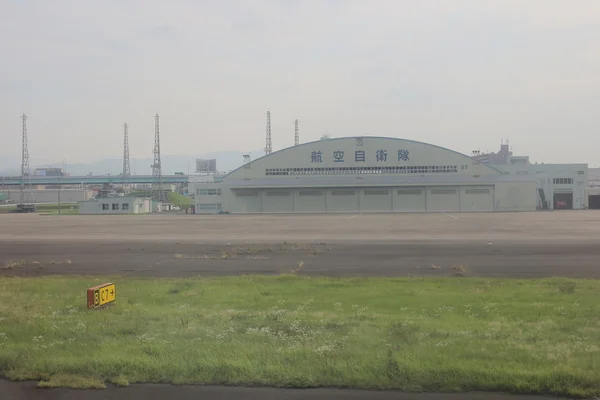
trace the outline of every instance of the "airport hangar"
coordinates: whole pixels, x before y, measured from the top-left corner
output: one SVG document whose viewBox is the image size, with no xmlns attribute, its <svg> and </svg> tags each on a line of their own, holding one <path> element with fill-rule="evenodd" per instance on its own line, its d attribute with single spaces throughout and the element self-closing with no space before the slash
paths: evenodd
<svg viewBox="0 0 600 400">
<path fill-rule="evenodd" d="M 236 213 L 338 213 L 403 212 L 481 212 L 504 211 L 535 211 L 537 206 L 536 177 L 509 175 L 491 166 L 480 163 L 468 156 L 446 148 L 416 141 L 387 137 L 344 137 L 311 142 L 287 148 L 248 162 L 226 175 L 218 182 L 190 183 L 195 194 L 195 213 L 215 213 L 221 211 Z"/>
</svg>

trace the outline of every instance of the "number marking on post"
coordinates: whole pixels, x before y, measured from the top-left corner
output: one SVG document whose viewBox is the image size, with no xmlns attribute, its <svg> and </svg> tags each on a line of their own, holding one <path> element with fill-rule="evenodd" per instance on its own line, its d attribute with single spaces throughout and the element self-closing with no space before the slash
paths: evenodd
<svg viewBox="0 0 600 400">
<path fill-rule="evenodd" d="M 116 299 L 116 283 L 106 283 L 101 285 L 90 288 L 87 291 L 87 305 L 89 309 L 93 309 L 98 308 L 110 303 L 114 302 Z"/>
</svg>

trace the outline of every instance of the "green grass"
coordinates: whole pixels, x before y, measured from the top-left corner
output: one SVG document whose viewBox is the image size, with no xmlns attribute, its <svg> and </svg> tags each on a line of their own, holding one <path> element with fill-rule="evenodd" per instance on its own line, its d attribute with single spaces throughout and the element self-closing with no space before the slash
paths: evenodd
<svg viewBox="0 0 600 400">
<path fill-rule="evenodd" d="M 130 197 L 152 197 L 152 192 L 148 191 L 132 191 L 125 196 Z"/>
<path fill-rule="evenodd" d="M 45 214 L 54 215 L 58 215 L 59 204 L 36 204 L 36 212 Z M 61 214 L 69 215 L 79 214 L 79 205 L 75 203 L 71 204 L 60 204 Z M 9 207 L 0 207 L 0 214 L 4 213 L 8 213 L 16 211 L 17 207 L 16 205 Z"/>
<path fill-rule="evenodd" d="M 50 215 L 58 215 L 59 207 L 62 215 L 74 215 L 79 214 L 79 204 L 60 204 L 60 208 L 58 204 L 40 204 L 36 206 L 36 212 L 45 214 Z"/>
<path fill-rule="evenodd" d="M 486 390 L 580 396 L 600 395 L 600 281 L 557 279 L 529 280 L 499 280 L 464 278 L 329 279 L 285 275 L 151 280 L 124 278 L 0 278 L 0 374 L 12 379 L 40 379 L 40 386 L 101 387 L 106 381 L 124 385 L 134 382 L 155 382 L 302 387 L 328 386 L 425 391 Z M 107 309 L 92 311 L 85 308 L 85 289 L 107 280 L 117 282 L 117 302 Z"/>
<path fill-rule="evenodd" d="M 169 202 L 178 206 L 182 209 L 186 208 L 191 207 L 192 203 L 192 199 L 186 196 L 173 192 L 168 192 L 167 195 Z"/>
</svg>

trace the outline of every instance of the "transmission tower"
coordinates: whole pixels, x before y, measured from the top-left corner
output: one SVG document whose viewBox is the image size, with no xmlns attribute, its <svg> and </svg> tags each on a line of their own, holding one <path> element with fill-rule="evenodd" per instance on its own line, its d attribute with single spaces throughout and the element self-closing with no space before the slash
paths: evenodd
<svg viewBox="0 0 600 400">
<path fill-rule="evenodd" d="M 26 119 L 27 121 L 27 117 L 24 113 L 21 118 L 22 118 L 22 160 L 21 171 L 20 194 L 20 202 L 17 207 L 18 212 L 30 212 L 35 211 L 35 204 L 31 187 L 28 145 Z"/>
<path fill-rule="evenodd" d="M 123 169 L 122 173 L 123 181 L 123 185 L 131 186 L 131 179 L 130 160 L 130 156 L 128 138 L 128 125 L 125 121 L 124 128 L 124 142 L 123 165 Z"/>
<path fill-rule="evenodd" d="M 294 142 L 295 146 L 298 146 L 299 144 L 299 122 L 297 118 L 295 121 L 295 131 Z"/>
<path fill-rule="evenodd" d="M 162 182 L 162 170 L 161 166 L 160 145 L 159 122 L 159 116 L 157 113 L 155 116 L 155 134 L 154 157 L 154 161 L 152 165 L 152 173 L 153 177 L 152 190 L 153 196 L 157 201 L 161 202 L 165 201 L 165 197 Z"/>
<path fill-rule="evenodd" d="M 265 151 L 266 155 L 271 154 L 272 150 L 271 127 L 271 115 L 270 111 L 267 111 L 267 115 L 266 134 L 266 144 Z"/>
</svg>

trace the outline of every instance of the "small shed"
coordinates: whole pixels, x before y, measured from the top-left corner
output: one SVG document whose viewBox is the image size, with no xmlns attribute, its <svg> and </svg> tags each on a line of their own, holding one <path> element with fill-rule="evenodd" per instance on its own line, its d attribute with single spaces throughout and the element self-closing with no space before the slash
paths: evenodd
<svg viewBox="0 0 600 400">
<path fill-rule="evenodd" d="M 140 197 L 124 197 L 108 197 L 98 198 L 86 201 L 79 202 L 79 208 L 80 214 L 134 214 L 151 213 L 151 199 Z"/>
</svg>

